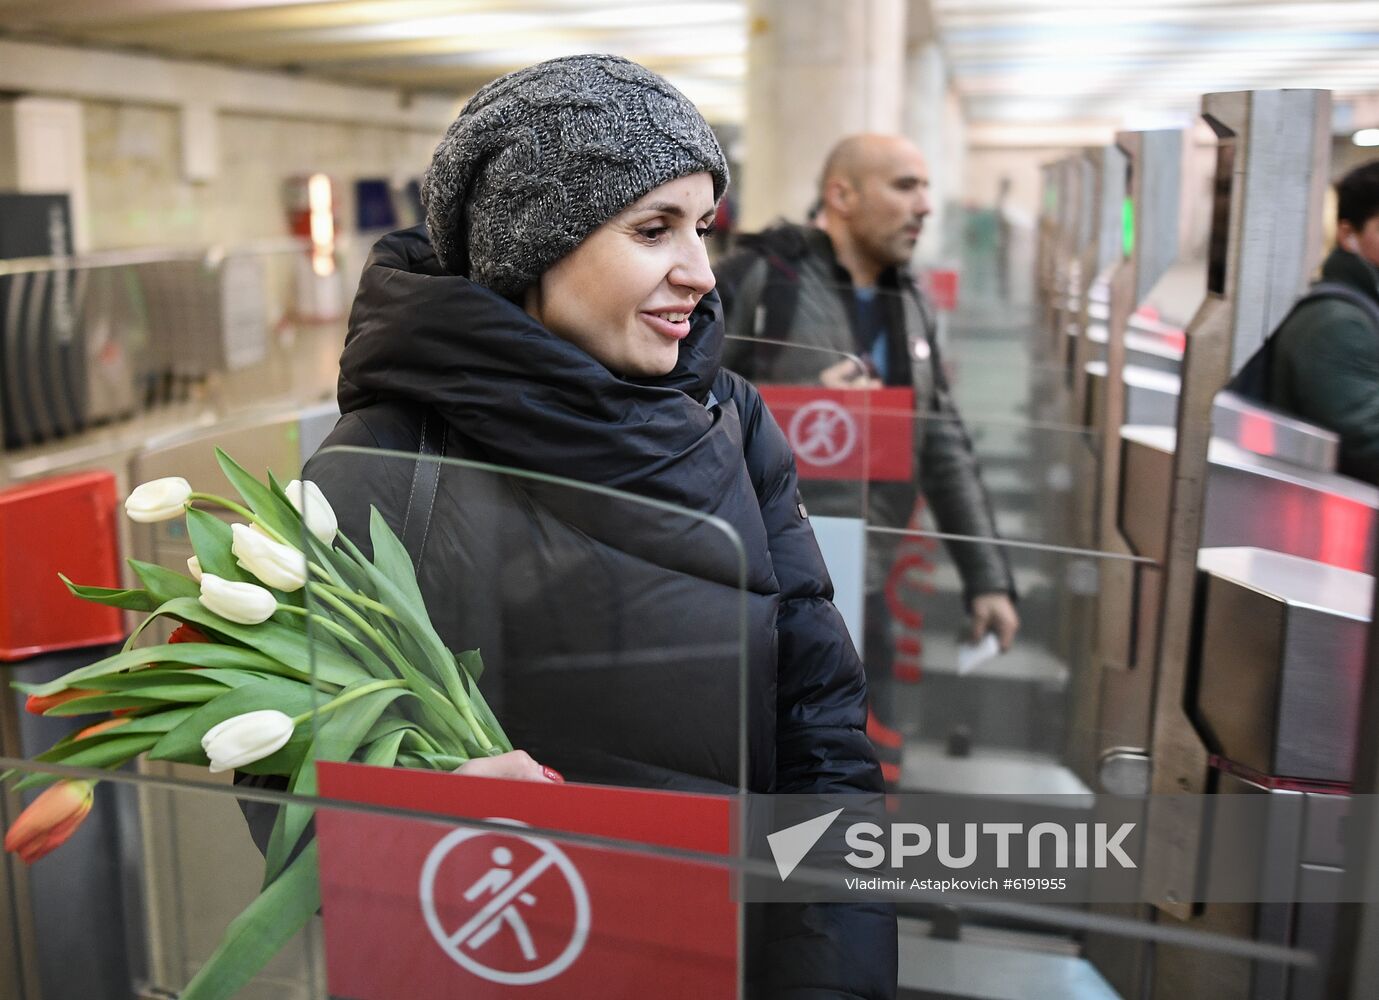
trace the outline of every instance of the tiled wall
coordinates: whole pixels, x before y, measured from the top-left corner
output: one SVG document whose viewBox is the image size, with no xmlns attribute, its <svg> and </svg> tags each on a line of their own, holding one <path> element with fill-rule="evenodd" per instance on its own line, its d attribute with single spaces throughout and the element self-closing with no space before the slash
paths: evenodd
<svg viewBox="0 0 1379 1000">
<path fill-rule="evenodd" d="M 179 113 L 173 108 L 85 101 L 83 108 L 92 249 L 229 243 L 282 236 L 287 233 L 282 191 L 286 178 L 324 171 L 337 180 L 337 222 L 342 233 L 354 228 L 354 181 L 361 178 L 388 178 L 401 182 L 422 173 L 441 134 L 412 129 L 222 113 L 218 116 L 219 171 L 215 180 L 193 184 L 182 179 Z"/>
</svg>

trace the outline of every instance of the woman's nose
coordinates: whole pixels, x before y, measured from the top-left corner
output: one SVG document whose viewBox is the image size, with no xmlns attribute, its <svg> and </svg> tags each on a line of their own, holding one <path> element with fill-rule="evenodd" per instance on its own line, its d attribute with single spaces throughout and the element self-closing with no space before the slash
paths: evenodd
<svg viewBox="0 0 1379 1000">
<path fill-rule="evenodd" d="M 669 276 L 672 284 L 690 289 L 700 296 L 707 294 L 715 285 L 716 279 L 710 266 L 707 251 L 702 238 L 696 235 L 691 243 L 687 245 Z"/>
</svg>

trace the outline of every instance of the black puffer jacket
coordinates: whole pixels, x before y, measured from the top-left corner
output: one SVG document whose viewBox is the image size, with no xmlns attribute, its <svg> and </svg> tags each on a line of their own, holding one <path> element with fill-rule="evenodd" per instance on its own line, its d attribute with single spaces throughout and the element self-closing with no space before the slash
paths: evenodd
<svg viewBox="0 0 1379 1000">
<path fill-rule="evenodd" d="M 481 648 L 485 662 L 484 685 L 512 741 L 574 780 L 681 789 L 797 792 L 881 790 L 880 772 L 865 733 L 865 684 L 859 661 L 831 599 L 831 584 L 797 495 L 793 456 L 753 387 L 718 365 L 723 329 L 716 295 L 701 302 L 673 373 L 640 382 L 618 378 L 584 352 L 551 334 L 509 301 L 440 270 L 422 228 L 391 234 L 376 245 L 363 274 L 341 363 L 341 421 L 305 473 L 325 490 L 347 535 L 364 539 L 370 503 L 403 534 L 423 428 L 445 428 L 445 456 L 569 478 L 634 494 L 648 504 L 482 469 L 445 467 L 438 479 L 430 525 L 419 555 L 419 577 L 431 616 L 453 649 Z M 756 995 L 891 997 L 895 993 L 895 923 L 888 906 L 773 906 L 753 915 L 748 948 Z M 745 709 L 738 693 L 745 644 Z M 689 517 L 664 506 L 670 503 L 710 517 Z"/>
</svg>

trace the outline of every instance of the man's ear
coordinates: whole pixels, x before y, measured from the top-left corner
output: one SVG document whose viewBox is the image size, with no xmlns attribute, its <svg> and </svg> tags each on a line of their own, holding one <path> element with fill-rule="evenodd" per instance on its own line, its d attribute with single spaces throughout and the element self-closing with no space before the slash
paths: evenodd
<svg viewBox="0 0 1379 1000">
<path fill-rule="evenodd" d="M 825 182 L 822 194 L 822 200 L 829 211 L 845 216 L 850 213 L 856 202 L 856 190 L 850 181 L 841 177 L 834 177 Z"/>
<path fill-rule="evenodd" d="M 1358 236 L 1354 227 L 1348 220 L 1342 220 L 1338 223 L 1337 240 L 1339 246 L 1350 253 L 1359 254 L 1360 250 Z"/>
</svg>

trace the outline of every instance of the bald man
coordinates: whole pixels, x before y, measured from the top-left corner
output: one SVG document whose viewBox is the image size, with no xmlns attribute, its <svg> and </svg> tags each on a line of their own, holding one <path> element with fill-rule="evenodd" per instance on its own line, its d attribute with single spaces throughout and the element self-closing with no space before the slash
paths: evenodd
<svg viewBox="0 0 1379 1000">
<path fill-rule="evenodd" d="M 741 237 L 734 254 L 715 268 L 728 322 L 724 365 L 762 384 L 816 384 L 831 388 L 906 387 L 914 390 L 916 464 L 919 482 L 942 532 L 995 539 L 994 521 L 970 443 L 942 373 L 934 337 L 934 314 L 913 280 L 908 265 L 930 209 L 928 171 L 924 156 L 904 137 L 862 133 L 841 140 L 828 155 L 821 173 L 814 225 L 779 224 L 759 234 Z M 1011 573 L 1001 546 L 963 541 L 947 545 L 962 577 L 972 639 L 992 632 L 1004 650 L 1009 648 L 1019 627 Z M 884 590 L 896 548 L 874 533 L 869 539 L 864 653 L 873 712 L 885 724 L 893 722 L 890 689 L 894 636 Z M 867 521 L 873 527 L 906 527 L 915 506 L 916 483 L 875 482 L 867 488 Z M 815 480 L 802 484 L 810 513 L 857 517 L 861 512 L 858 486 Z M 768 342 L 786 341 L 793 349 Z"/>
</svg>

